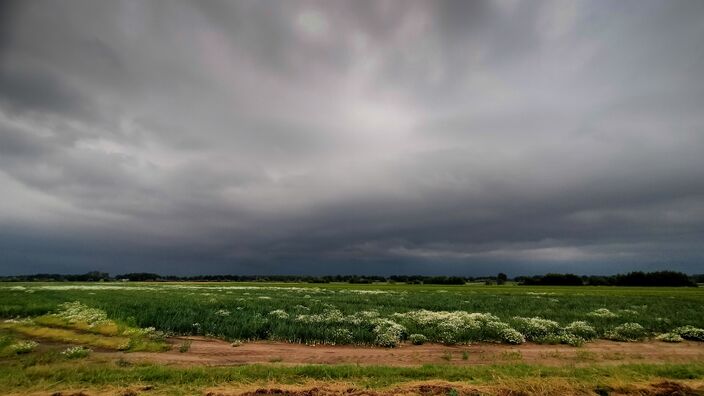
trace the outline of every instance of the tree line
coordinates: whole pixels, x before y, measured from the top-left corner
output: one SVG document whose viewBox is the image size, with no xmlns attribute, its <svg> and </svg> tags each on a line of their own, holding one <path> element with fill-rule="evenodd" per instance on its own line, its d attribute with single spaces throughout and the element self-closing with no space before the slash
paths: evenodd
<svg viewBox="0 0 704 396">
<path fill-rule="evenodd" d="M 687 286 L 696 287 L 698 283 L 704 282 L 704 275 L 694 275 L 690 276 L 684 273 L 672 271 L 667 271 L 645 272 L 638 271 L 625 274 L 620 274 L 609 276 L 579 276 L 572 274 L 560 274 L 552 273 L 544 275 L 538 275 L 530 277 L 518 277 L 514 280 L 521 285 L 533 285 L 590 286 Z"/>
<path fill-rule="evenodd" d="M 481 282 L 501 285 L 511 280 L 504 272 L 494 276 L 473 277 L 453 276 L 398 275 L 385 276 L 367 275 L 336 275 L 318 276 L 296 275 L 201 275 L 187 276 L 165 275 L 144 272 L 122 274 L 112 277 L 108 272 L 92 271 L 84 274 L 42 274 L 7 276 L 0 277 L 0 281 L 30 282 L 37 281 L 76 282 L 119 281 L 169 281 L 214 282 L 283 282 L 368 284 L 380 282 L 414 284 L 461 285 L 474 282 Z M 643 272 L 638 271 L 625 274 L 605 276 L 580 276 L 573 274 L 550 273 L 545 275 L 519 276 L 511 279 L 520 285 L 571 286 L 697 286 L 697 283 L 704 283 L 704 274 L 690 275 L 681 272 L 669 271 Z"/>
</svg>

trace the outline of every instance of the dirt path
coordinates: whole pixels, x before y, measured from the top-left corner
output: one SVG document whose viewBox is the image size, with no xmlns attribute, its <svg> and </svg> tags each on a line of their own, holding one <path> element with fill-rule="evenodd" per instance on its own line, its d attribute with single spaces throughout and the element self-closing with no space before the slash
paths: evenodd
<svg viewBox="0 0 704 396">
<path fill-rule="evenodd" d="M 517 362 L 553 365 L 601 363 L 649 362 L 681 362 L 704 361 L 704 343 L 686 342 L 675 344 L 660 342 L 625 343 L 600 340 L 578 348 L 561 345 L 548 345 L 526 344 L 515 346 L 492 344 L 478 344 L 466 346 L 447 346 L 435 344 L 416 345 L 405 345 L 395 348 L 362 347 L 356 346 L 311 346 L 278 342 L 261 341 L 246 343 L 236 347 L 225 341 L 198 337 L 178 337 L 168 340 L 172 345 L 171 351 L 160 353 L 137 352 L 133 353 L 111 352 L 98 353 L 107 357 L 118 356 L 131 361 L 145 361 L 169 364 L 198 365 L 230 365 L 256 363 L 323 364 L 359 364 L 409 366 L 427 364 L 450 364 L 457 365 Z M 187 352 L 179 352 L 179 346 L 186 341 L 192 342 Z"/>
</svg>

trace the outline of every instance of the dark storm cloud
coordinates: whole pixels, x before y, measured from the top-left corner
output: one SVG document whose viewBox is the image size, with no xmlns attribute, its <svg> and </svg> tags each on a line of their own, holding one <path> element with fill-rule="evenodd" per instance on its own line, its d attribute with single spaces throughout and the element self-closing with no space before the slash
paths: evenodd
<svg viewBox="0 0 704 396">
<path fill-rule="evenodd" d="M 198 2 L 146 2 L 124 1 L 6 2 L 0 10 L 0 234 L 0 272 L 158 271 L 164 273 L 435 273 L 484 274 L 502 270 L 517 274 L 551 271 L 590 273 L 663 268 L 700 272 L 704 246 L 704 78 L 704 3 L 697 1 L 502 1 Z"/>
<path fill-rule="evenodd" d="M 0 99 L 8 107 L 19 111 L 60 112 L 71 113 L 80 111 L 83 103 L 82 99 L 79 94 L 68 87 L 59 79 L 49 74 L 44 73 L 2 70 L 0 74 L 0 91 L 2 95 Z"/>
</svg>

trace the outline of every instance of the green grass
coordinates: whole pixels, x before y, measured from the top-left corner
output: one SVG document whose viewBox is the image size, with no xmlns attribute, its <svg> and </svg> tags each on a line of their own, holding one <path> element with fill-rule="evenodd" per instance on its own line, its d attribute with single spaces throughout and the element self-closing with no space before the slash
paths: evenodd
<svg viewBox="0 0 704 396">
<path fill-rule="evenodd" d="M 192 342 L 191 340 L 186 340 L 179 345 L 179 352 L 181 353 L 185 353 L 189 351 L 191 346 Z"/>
<path fill-rule="evenodd" d="M 313 315 L 336 309 L 345 316 L 375 309 L 381 318 L 393 318 L 393 314 L 422 309 L 434 311 L 457 311 L 490 313 L 514 327 L 514 317 L 539 317 L 557 321 L 562 327 L 574 321 L 586 321 L 595 328 L 600 337 L 622 323 L 635 322 L 644 327 L 648 335 L 667 332 L 678 326 L 689 325 L 704 327 L 704 288 L 557 287 L 495 286 L 473 285 L 458 286 L 387 284 L 360 285 L 340 284 L 204 283 L 108 283 L 104 284 L 56 283 L 0 283 L 0 318 L 34 317 L 57 311 L 60 303 L 76 301 L 105 311 L 111 320 L 132 327 L 154 327 L 158 330 L 181 335 L 209 335 L 231 340 L 271 339 L 295 342 L 321 342 L 374 344 L 378 341 L 371 323 L 360 325 L 341 320 L 323 325 L 312 325 L 295 320 L 298 314 Z M 405 326 L 407 334 L 415 333 L 424 334 L 431 340 L 443 340 L 441 330 L 393 319 Z M 606 308 L 615 313 L 617 317 L 595 317 L 588 314 L 598 308 Z M 457 342 L 475 341 L 476 333 L 459 333 Z M 269 312 L 282 309 L 288 317 L 274 317 Z"/>
<path fill-rule="evenodd" d="M 149 364 L 124 366 L 113 362 L 98 362 L 62 361 L 56 363 L 32 365 L 0 364 L 0 388 L 1 392 L 63 389 L 75 387 L 127 386 L 135 384 L 147 384 L 155 386 L 158 391 L 175 387 L 188 394 L 204 387 L 255 383 L 300 384 L 312 381 L 343 382 L 371 388 L 386 387 L 404 382 L 434 380 L 459 381 L 477 385 L 488 384 L 515 383 L 522 380 L 568 380 L 574 383 L 597 385 L 606 382 L 640 382 L 654 379 L 687 380 L 701 380 L 704 376 L 704 363 L 682 364 L 632 364 L 613 366 L 557 367 L 517 364 L 464 366 L 432 365 L 413 367 L 361 366 L 351 365 L 312 365 L 296 366 L 274 365 L 254 365 L 219 367 L 188 367 L 164 366 Z"/>
</svg>

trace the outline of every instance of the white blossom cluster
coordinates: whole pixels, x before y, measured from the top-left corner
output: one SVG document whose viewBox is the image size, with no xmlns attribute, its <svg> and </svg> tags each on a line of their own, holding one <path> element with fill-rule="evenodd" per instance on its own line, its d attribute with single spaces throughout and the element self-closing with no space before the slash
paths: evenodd
<svg viewBox="0 0 704 396">
<path fill-rule="evenodd" d="M 28 353 L 32 351 L 39 345 L 36 341 L 26 340 L 24 341 L 19 341 L 11 345 L 10 346 L 10 350 L 14 353 L 19 354 L 23 354 Z"/>
<path fill-rule="evenodd" d="M 344 320 L 346 322 L 356 326 L 362 325 L 366 323 L 371 323 L 380 316 L 378 312 L 373 310 L 369 310 L 367 311 L 361 311 L 354 314 L 346 316 Z"/>
<path fill-rule="evenodd" d="M 680 336 L 685 339 L 693 340 L 698 341 L 704 341 L 704 329 L 699 328 L 689 325 L 685 325 L 687 326 L 678 327 L 671 332 Z"/>
<path fill-rule="evenodd" d="M 502 341 L 511 344 L 522 344 L 526 342 L 525 336 L 513 328 L 508 327 L 501 330 L 500 335 Z"/>
<path fill-rule="evenodd" d="M 600 318 L 615 318 L 619 316 L 619 315 L 613 312 L 606 308 L 600 308 L 592 311 L 587 314 L 589 316 Z"/>
<path fill-rule="evenodd" d="M 678 334 L 677 334 L 673 332 L 669 332 L 671 333 L 666 333 L 658 335 L 656 339 L 660 341 L 672 343 L 678 343 L 684 341 L 684 338 Z"/>
<path fill-rule="evenodd" d="M 75 347 L 70 347 L 61 352 L 62 355 L 70 359 L 72 359 L 81 358 L 87 356 L 92 350 L 88 348 L 81 346 L 73 346 Z"/>
<path fill-rule="evenodd" d="M 394 347 L 399 343 L 406 332 L 406 328 L 403 326 L 389 319 L 377 319 L 374 323 L 373 331 L 376 337 L 375 342 L 376 345 L 387 347 Z"/>
<path fill-rule="evenodd" d="M 299 322 L 306 323 L 320 323 L 324 324 L 339 323 L 344 320 L 344 316 L 340 310 L 334 309 L 329 309 L 319 314 L 301 314 L 296 316 L 295 320 Z"/>
<path fill-rule="evenodd" d="M 612 340 L 619 341 L 635 342 L 640 341 L 644 339 L 646 335 L 646 331 L 641 325 L 637 323 L 630 322 L 614 327 L 611 331 L 606 332 L 605 337 Z"/>
<path fill-rule="evenodd" d="M 333 345 L 340 344 L 349 344 L 353 342 L 353 336 L 352 332 L 348 329 L 344 328 L 332 328 L 327 335 L 329 341 L 328 343 Z"/>
<path fill-rule="evenodd" d="M 520 331 L 528 340 L 537 340 L 543 337 L 556 334 L 560 331 L 560 326 L 558 322 L 537 317 L 530 318 L 522 317 L 514 317 L 513 319 L 516 329 Z"/>
<path fill-rule="evenodd" d="M 410 342 L 415 345 L 421 345 L 428 341 L 428 340 L 426 336 L 422 334 L 415 333 L 408 336 L 409 343 Z"/>
<path fill-rule="evenodd" d="M 500 321 L 498 317 L 489 313 L 471 313 L 463 311 L 439 311 L 417 310 L 404 313 L 395 313 L 392 318 L 425 330 L 426 334 L 434 334 L 433 340 L 447 344 L 453 344 L 464 340 L 497 342 L 520 343 L 525 342 L 525 338 L 506 323 Z"/>
<path fill-rule="evenodd" d="M 563 328 L 557 322 L 537 317 L 532 318 L 516 317 L 513 320 L 517 329 L 528 339 L 535 342 L 549 344 L 566 344 L 574 346 L 579 346 L 592 339 L 596 338 L 597 334 L 596 330 L 586 322 L 582 321 L 576 321 L 571 323 Z"/>
<path fill-rule="evenodd" d="M 149 336 L 156 332 L 156 329 L 153 327 L 148 327 L 146 328 L 128 328 L 123 331 L 122 334 L 126 336 Z"/>
<path fill-rule="evenodd" d="M 563 332 L 577 336 L 585 340 L 591 340 L 597 337 L 597 333 L 595 329 L 585 321 L 575 321 L 563 328 Z"/>
<path fill-rule="evenodd" d="M 289 318 L 289 314 L 283 310 L 282 309 L 278 309 L 269 312 L 269 316 L 271 316 L 277 319 L 287 319 Z"/>
<path fill-rule="evenodd" d="M 91 327 L 109 323 L 107 316 L 104 310 L 89 307 L 79 301 L 74 301 L 60 304 L 61 310 L 54 315 L 71 323 L 81 322 L 87 324 Z"/>
</svg>

